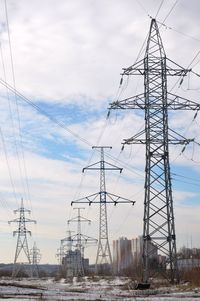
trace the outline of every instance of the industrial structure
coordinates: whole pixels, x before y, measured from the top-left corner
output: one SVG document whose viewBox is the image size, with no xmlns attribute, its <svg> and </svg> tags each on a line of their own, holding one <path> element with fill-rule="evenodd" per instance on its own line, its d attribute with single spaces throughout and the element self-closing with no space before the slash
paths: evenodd
<svg viewBox="0 0 200 301">
<path fill-rule="evenodd" d="M 12 273 L 12 277 L 17 277 L 21 271 L 22 272 L 23 272 L 30 277 L 32 277 L 33 273 L 32 272 L 32 265 L 30 251 L 28 247 L 28 243 L 27 234 L 31 235 L 31 231 L 27 230 L 26 224 L 29 223 L 36 223 L 36 221 L 25 217 L 25 213 L 29 213 L 30 215 L 30 210 L 24 208 L 23 199 L 21 199 L 21 205 L 19 209 L 15 210 L 14 209 L 14 214 L 19 213 L 19 217 L 15 219 L 8 222 L 9 224 L 12 223 L 17 223 L 17 230 L 13 232 L 13 236 L 17 235 L 17 242 L 15 255 L 13 269 Z M 24 261 L 24 259 L 19 257 L 24 254 L 21 253 L 24 253 L 25 257 L 27 261 Z"/>
<path fill-rule="evenodd" d="M 166 256 L 167 260 L 167 264 L 166 275 L 173 284 L 178 278 L 177 268 L 176 239 L 173 204 L 169 157 L 169 144 L 182 144 L 184 147 L 194 139 L 187 139 L 168 127 L 168 110 L 193 110 L 197 112 L 200 108 L 200 105 L 196 103 L 168 92 L 167 87 L 167 78 L 170 76 L 176 76 L 180 77 L 180 85 L 182 84 L 184 77 L 192 70 L 183 68 L 171 60 L 167 58 L 164 49 L 156 20 L 152 18 L 148 37 L 144 59 L 138 61 L 130 67 L 124 69 L 122 74 L 121 85 L 124 76 L 137 75 L 142 75 L 144 78 L 144 92 L 135 96 L 113 102 L 110 106 L 110 109 L 136 109 L 143 110 L 145 115 L 145 125 L 144 129 L 129 139 L 125 139 L 124 144 L 142 144 L 146 146 L 145 187 L 144 209 L 143 244 L 143 282 L 148 283 L 150 277 L 155 273 L 150 266 L 150 258 L 152 251 L 150 247 L 152 243 L 157 247 L 160 254 Z"/>
<path fill-rule="evenodd" d="M 67 236 L 63 239 L 61 239 L 60 244 L 60 246 L 58 250 L 57 251 L 56 256 L 58 257 L 60 268 L 60 272 L 63 277 L 69 277 L 73 276 L 73 270 L 71 270 L 71 261 L 66 267 L 66 261 L 64 261 L 64 257 L 72 251 L 72 246 L 71 231 L 67 231 Z"/>
<path fill-rule="evenodd" d="M 75 275 L 78 276 L 84 276 L 85 272 L 84 271 L 84 263 L 83 265 L 84 259 L 84 248 L 89 244 L 96 243 L 97 241 L 97 239 L 90 237 L 81 233 L 81 223 L 86 222 L 91 223 L 91 220 L 87 219 L 80 214 L 81 210 L 83 210 L 86 208 L 82 208 L 78 207 L 80 208 L 73 208 L 73 209 L 78 211 L 78 215 L 75 217 L 69 220 L 68 219 L 68 224 L 75 222 L 77 223 L 77 234 L 72 237 L 72 242 L 75 242 L 76 249 L 75 258 L 76 264 Z M 73 254 L 69 254 L 69 257 L 72 257 Z"/>
<path fill-rule="evenodd" d="M 97 252 L 96 261 L 96 273 L 101 272 L 107 270 L 111 270 L 108 272 L 112 272 L 112 260 L 111 253 L 108 236 L 108 232 L 107 209 L 107 203 L 111 203 L 115 205 L 118 203 L 130 203 L 134 204 L 135 202 L 129 200 L 114 194 L 106 192 L 105 170 L 116 170 L 122 172 L 122 168 L 120 168 L 105 161 L 104 158 L 104 149 L 110 149 L 113 147 L 107 146 L 93 146 L 93 148 L 100 150 L 100 161 L 83 168 L 83 172 L 86 170 L 100 170 L 100 190 L 99 192 L 77 200 L 71 203 L 89 203 L 89 205 L 96 203 L 100 204 L 99 228 L 99 236 Z"/>
<path fill-rule="evenodd" d="M 32 276 L 38 278 L 39 276 L 39 272 L 38 265 L 41 259 L 41 256 L 40 249 L 37 248 L 36 242 L 35 241 L 32 249 L 30 249 L 30 254 L 32 266 Z"/>
<path fill-rule="evenodd" d="M 68 236 L 61 240 L 60 247 L 58 251 L 57 255 L 59 259 L 61 273 L 63 277 L 70 278 L 74 276 L 80 277 L 85 275 L 85 271 L 89 269 L 89 260 L 84 257 L 84 251 L 85 247 L 87 247 L 97 243 L 97 239 L 90 237 L 86 235 L 81 232 L 81 223 L 86 222 L 91 223 L 91 221 L 82 216 L 81 216 L 80 212 L 85 208 L 73 208 L 78 211 L 78 215 L 72 219 L 68 220 L 68 224 L 75 222 L 77 223 L 77 233 L 72 236 L 71 231 L 68 231 Z"/>
</svg>

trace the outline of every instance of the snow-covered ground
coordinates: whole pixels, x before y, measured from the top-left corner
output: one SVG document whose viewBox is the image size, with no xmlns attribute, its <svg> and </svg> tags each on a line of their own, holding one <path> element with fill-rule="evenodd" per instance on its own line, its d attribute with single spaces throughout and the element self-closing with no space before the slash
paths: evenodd
<svg viewBox="0 0 200 301">
<path fill-rule="evenodd" d="M 71 282 L 67 282 L 64 280 L 55 281 L 54 279 L 24 279 L 20 280 L 0 279 L 0 301 L 10 300 L 11 301 L 17 301 L 21 300 L 26 301 L 38 300 L 42 301 L 55 301 L 59 300 L 82 301 L 80 300 L 110 301 L 121 300 L 126 301 L 130 300 L 143 301 L 141 300 L 150 301 L 176 301 L 180 300 L 189 301 L 193 300 L 200 301 L 200 288 L 188 290 L 187 286 L 179 287 L 171 287 L 153 288 L 145 291 L 133 290 L 134 284 L 130 279 L 121 277 L 103 279 L 96 277 L 86 277 L 80 281 L 75 278 Z"/>
</svg>

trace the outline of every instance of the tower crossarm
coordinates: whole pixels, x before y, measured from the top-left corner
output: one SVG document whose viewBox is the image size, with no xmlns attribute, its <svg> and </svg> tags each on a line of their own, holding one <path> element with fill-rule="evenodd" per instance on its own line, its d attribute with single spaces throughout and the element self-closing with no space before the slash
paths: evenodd
<svg viewBox="0 0 200 301">
<path fill-rule="evenodd" d="M 166 62 L 166 75 L 169 76 L 181 76 L 183 77 L 187 75 L 187 73 L 192 71 L 192 69 L 186 69 L 173 61 L 169 59 L 165 56 L 163 56 L 163 58 Z M 122 78 L 120 83 L 122 84 L 123 80 L 123 76 L 125 75 L 129 76 L 130 75 L 145 75 L 146 71 L 147 73 L 147 67 L 145 66 L 145 62 L 146 56 L 145 58 L 126 68 L 123 68 Z M 162 67 L 158 68 L 158 67 L 156 64 L 149 67 L 148 72 L 151 72 L 152 75 L 159 75 L 162 71 Z"/>
<path fill-rule="evenodd" d="M 163 141 L 163 139 L 159 137 L 161 136 L 156 136 L 150 139 L 148 139 L 144 137 L 145 131 L 145 129 L 144 129 L 135 135 L 127 139 L 124 139 L 123 145 L 122 149 L 126 143 L 127 144 L 129 145 L 132 144 L 147 144 L 151 142 L 152 143 L 155 145 L 157 144 L 160 145 Z M 185 137 L 173 130 L 174 129 L 169 128 L 168 139 L 168 143 L 174 145 L 180 144 L 181 145 L 186 145 L 190 143 L 195 141 L 194 138 L 190 139 Z"/>
<path fill-rule="evenodd" d="M 132 201 L 128 199 L 114 194 L 107 192 L 107 203 L 114 203 L 112 204 L 117 205 L 119 203 L 128 203 L 134 205 L 135 203 L 135 201 Z"/>
<path fill-rule="evenodd" d="M 99 170 L 103 168 L 101 168 L 102 164 L 102 161 L 100 161 L 83 168 L 82 172 L 84 172 L 86 170 Z M 120 168 L 112 164 L 105 161 L 104 162 L 104 169 L 107 170 L 119 170 L 120 172 L 121 173 L 123 169 L 124 168 Z"/>
<path fill-rule="evenodd" d="M 21 219 L 18 218 L 8 221 L 8 224 L 15 223 L 13 222 L 19 223 L 21 221 L 19 220 Z"/>
<path fill-rule="evenodd" d="M 72 205 L 76 203 L 88 203 L 90 206 L 92 202 L 93 203 L 99 203 L 99 199 L 98 201 L 97 199 L 100 193 L 98 192 L 99 193 L 95 193 L 82 198 L 76 200 L 71 202 L 71 206 Z"/>
<path fill-rule="evenodd" d="M 71 204 L 72 205 L 75 203 L 86 203 L 90 205 L 93 203 L 102 203 L 102 199 L 104 199 L 105 198 L 100 198 L 99 200 L 99 196 L 102 194 L 106 195 L 105 203 L 111 203 L 115 205 L 119 203 L 128 203 L 134 205 L 135 201 L 132 201 L 128 199 L 122 197 L 108 192 L 102 191 L 99 192 L 94 194 L 92 194 L 90 195 L 79 199 L 75 201 L 72 201 Z"/>
<path fill-rule="evenodd" d="M 26 234 L 29 234 L 31 237 L 31 231 L 27 230 L 20 230 L 22 229 L 13 231 L 13 236 L 17 235 L 15 234 L 20 234 L 20 236 L 26 236 Z"/>
<path fill-rule="evenodd" d="M 177 110 L 190 110 L 199 111 L 200 109 L 200 104 L 182 97 L 171 93 L 168 93 L 168 109 Z"/>
<path fill-rule="evenodd" d="M 25 212 L 30 214 L 32 212 L 30 210 L 23 207 L 20 208 L 13 211 L 16 215 L 17 212 Z"/>
<path fill-rule="evenodd" d="M 84 234 L 82 234 L 80 235 L 82 239 L 82 243 L 86 244 L 91 243 L 97 243 L 98 241 L 97 239 L 90 237 Z M 79 239 L 78 234 L 76 234 L 71 237 L 72 242 L 76 242 L 80 240 Z"/>
<path fill-rule="evenodd" d="M 96 244 L 98 241 L 98 239 L 88 236 L 83 234 L 83 237 L 87 245 L 88 244 Z"/>
<path fill-rule="evenodd" d="M 23 221 L 24 223 L 29 222 L 27 223 L 32 222 L 35 224 L 37 223 L 35 222 L 37 221 L 33 220 L 27 218 L 24 218 Z M 13 222 L 19 223 L 21 220 L 20 218 L 18 218 L 8 221 L 9 224 Z"/>
<path fill-rule="evenodd" d="M 79 217 L 81 218 L 76 217 L 72 218 L 73 219 L 68 220 L 68 224 L 71 222 L 79 222 L 77 221 L 82 222 L 89 222 L 89 223 L 92 221 L 81 216 Z"/>
<path fill-rule="evenodd" d="M 148 109 L 159 109 L 161 108 L 163 104 L 162 99 L 158 100 L 155 102 L 153 101 L 149 103 L 147 105 L 145 102 L 145 98 L 143 93 L 135 96 L 124 99 L 120 101 L 116 101 L 110 104 L 109 110 L 115 109 L 123 109 L 121 110 L 130 109 L 139 109 L 146 110 L 148 106 Z M 198 103 L 182 97 L 168 92 L 167 95 L 167 102 L 166 107 L 167 105 L 168 110 L 192 110 L 196 111 L 200 110 L 200 104 Z M 152 100 L 153 100 L 153 96 L 151 96 Z M 109 117 L 110 112 L 110 110 L 108 114 Z"/>
</svg>

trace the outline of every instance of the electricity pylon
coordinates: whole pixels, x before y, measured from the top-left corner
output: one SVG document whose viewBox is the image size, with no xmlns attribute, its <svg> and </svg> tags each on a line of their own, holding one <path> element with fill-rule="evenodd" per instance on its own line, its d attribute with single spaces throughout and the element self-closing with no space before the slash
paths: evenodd
<svg viewBox="0 0 200 301">
<path fill-rule="evenodd" d="M 65 238 L 61 239 L 60 246 L 60 247 L 57 251 L 56 256 L 58 257 L 60 266 L 60 271 L 62 275 L 62 276 L 67 277 L 67 269 L 69 275 L 73 275 L 72 264 L 71 260 L 68 261 L 68 266 L 64 259 L 66 255 L 68 255 L 70 260 L 70 255 L 72 250 L 72 246 L 73 242 L 71 236 L 71 230 L 67 231 L 67 235 Z"/>
<path fill-rule="evenodd" d="M 99 236 L 97 252 L 96 261 L 96 273 L 98 273 L 98 266 L 101 265 L 102 269 L 107 268 L 106 265 L 110 265 L 112 268 L 112 260 L 109 242 L 108 235 L 107 209 L 107 203 L 112 203 L 115 205 L 118 203 L 131 203 L 134 205 L 135 202 L 111 193 L 106 192 L 105 171 L 108 170 L 118 170 L 122 173 L 122 169 L 105 161 L 104 158 L 104 149 L 110 149 L 113 147 L 107 146 L 94 146 L 91 148 L 100 149 L 100 161 L 88 166 L 82 169 L 84 173 L 85 170 L 100 170 L 100 190 L 99 192 L 77 200 L 71 203 L 89 203 L 89 205 L 96 203 L 100 204 L 99 230 Z"/>
<path fill-rule="evenodd" d="M 84 222 L 88 222 L 90 225 L 91 221 L 91 220 L 84 218 L 86 217 L 81 216 L 80 211 L 85 209 L 86 208 L 82 208 L 78 207 L 79 208 L 73 208 L 74 210 L 78 210 L 78 215 L 75 217 L 67 221 L 69 225 L 72 222 L 77 222 L 77 234 L 73 236 L 71 238 L 73 242 L 76 242 L 76 247 L 78 251 L 76 273 L 77 276 L 84 276 L 85 272 L 84 271 L 84 266 L 83 262 L 84 256 L 84 248 L 87 243 L 90 243 L 97 242 L 97 240 L 93 238 L 88 236 L 81 233 L 81 223 Z"/>
<path fill-rule="evenodd" d="M 14 231 L 13 232 L 13 236 L 18 235 L 17 238 L 17 243 L 14 261 L 13 269 L 12 273 L 12 277 L 16 277 L 23 267 L 25 264 L 25 268 L 27 264 L 26 262 L 22 263 L 23 262 L 18 263 L 19 256 L 21 253 L 23 251 L 28 261 L 29 268 L 27 272 L 30 277 L 32 276 L 31 259 L 29 250 L 28 245 L 27 234 L 31 235 L 31 231 L 27 230 L 26 225 L 26 223 L 36 223 L 36 221 L 34 220 L 29 219 L 25 217 L 25 213 L 29 213 L 30 215 L 30 210 L 24 208 L 23 199 L 21 199 L 21 206 L 19 209 L 15 210 L 14 211 L 15 214 L 19 212 L 19 218 L 17 218 L 8 222 L 9 224 L 12 223 L 17 223 L 18 225 L 18 230 Z"/>
<path fill-rule="evenodd" d="M 30 251 L 30 254 L 32 266 L 32 276 L 38 278 L 39 276 L 38 265 L 41 259 L 41 254 L 39 249 L 37 248 L 36 243 L 35 241 L 33 247 Z"/>
<path fill-rule="evenodd" d="M 118 101 L 113 102 L 110 106 L 110 109 L 137 109 L 144 110 L 145 114 L 145 129 L 128 139 L 125 139 L 123 144 L 142 144 L 146 145 L 145 190 L 144 205 L 143 248 L 143 281 L 147 283 L 152 271 L 150 265 L 150 257 L 153 250 L 150 246 L 152 244 L 166 257 L 167 263 L 167 271 L 169 271 L 169 280 L 173 283 L 178 275 L 177 266 L 176 243 L 172 190 L 169 159 L 169 144 L 182 144 L 185 146 L 195 139 L 187 139 L 168 127 L 168 110 L 200 110 L 200 105 L 194 102 L 171 93 L 167 91 L 167 76 L 181 76 L 180 84 L 182 84 L 184 78 L 191 69 L 185 69 L 166 57 L 156 20 L 152 19 L 146 47 L 145 58 L 123 70 L 121 84 L 125 75 L 140 75 L 144 76 L 144 93 Z"/>
</svg>

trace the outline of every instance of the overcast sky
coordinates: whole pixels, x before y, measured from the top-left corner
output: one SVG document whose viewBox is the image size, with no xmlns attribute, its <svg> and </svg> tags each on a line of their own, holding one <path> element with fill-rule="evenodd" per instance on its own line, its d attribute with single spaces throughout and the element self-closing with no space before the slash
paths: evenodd
<svg viewBox="0 0 200 301">
<path fill-rule="evenodd" d="M 106 186 L 108 191 L 136 201 L 135 206 L 126 205 L 108 206 L 109 233 L 110 243 L 121 236 L 132 238 L 142 234 L 145 151 L 142 146 L 127 146 L 121 154 L 121 142 L 137 133 L 144 125 L 144 117 L 142 112 L 113 112 L 107 121 L 106 116 L 109 103 L 116 99 L 134 95 L 143 92 L 143 79 L 132 78 L 119 90 L 120 73 L 123 67 L 127 67 L 143 57 L 144 49 L 143 45 L 149 29 L 151 18 L 156 16 L 158 22 L 164 22 L 165 26 L 160 25 L 160 31 L 167 56 L 185 68 L 191 67 L 196 73 L 200 73 L 200 44 L 199 21 L 200 2 L 196 0 L 163 1 L 159 0 L 58 0 L 29 1 L 21 0 L 0 0 L 0 77 L 37 105 L 50 116 L 63 124 L 66 128 L 60 127 L 1 85 L 0 90 L 0 206 L 0 230 L 1 241 L 0 262 L 13 262 L 17 238 L 11 237 L 16 225 L 8 225 L 7 221 L 15 218 L 13 211 L 18 208 L 22 197 L 27 208 L 32 210 L 31 218 L 37 219 L 37 226 L 29 226 L 33 236 L 28 240 L 31 248 L 35 240 L 42 253 L 42 263 L 57 263 L 55 253 L 68 229 L 67 220 L 77 214 L 70 205 L 71 201 L 99 191 L 99 176 L 97 172 L 81 173 L 82 168 L 99 160 L 99 153 L 92 150 L 91 145 L 110 145 L 114 148 L 106 152 L 106 161 L 124 168 L 122 175 L 115 172 L 107 174 Z M 199 146 L 190 145 L 182 154 L 182 146 L 173 147 L 170 153 L 177 239 L 178 247 L 182 245 L 200 247 L 200 231 L 199 222 L 200 204 L 199 197 L 200 163 Z M 170 115 L 170 127 L 188 138 L 195 138 L 199 143 L 200 123 L 199 115 L 194 121 L 194 112 L 182 112 Z M 173 88 L 172 92 L 199 103 L 200 82 L 197 76 L 191 75 L 186 78 L 180 88 L 176 78 L 169 82 L 169 89 Z M 91 226 L 84 225 L 82 230 L 90 236 L 98 238 L 98 229 L 99 207 L 95 204 L 90 207 L 86 205 L 82 215 L 92 220 Z M 92 247 L 85 251 L 94 261 L 96 249 Z M 75 224 L 69 228 L 76 232 Z M 7 18 L 4 4 L 7 3 Z"/>
</svg>

